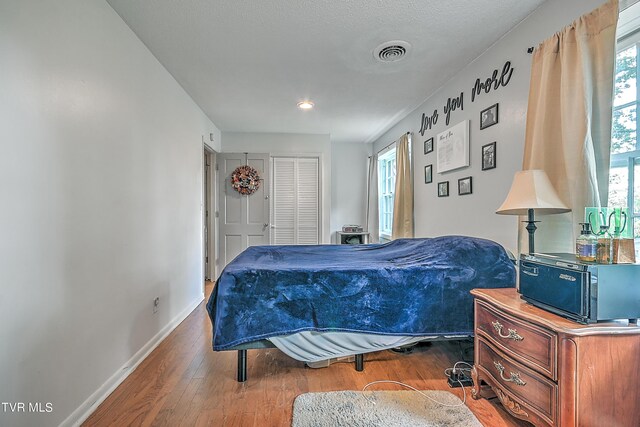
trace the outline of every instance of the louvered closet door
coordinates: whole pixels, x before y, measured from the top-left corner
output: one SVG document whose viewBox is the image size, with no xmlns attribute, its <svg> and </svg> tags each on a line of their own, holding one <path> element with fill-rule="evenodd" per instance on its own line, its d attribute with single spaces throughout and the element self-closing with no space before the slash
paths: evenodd
<svg viewBox="0 0 640 427">
<path fill-rule="evenodd" d="M 319 244 L 319 158 L 302 158 L 274 157 L 273 161 L 272 228 L 272 243 L 277 245 L 290 244 Z"/>
<path fill-rule="evenodd" d="M 273 181 L 272 206 L 273 210 L 272 219 L 272 237 L 271 242 L 276 245 L 291 244 L 295 244 L 295 219 L 296 201 L 295 158 L 273 158 Z"/>
</svg>

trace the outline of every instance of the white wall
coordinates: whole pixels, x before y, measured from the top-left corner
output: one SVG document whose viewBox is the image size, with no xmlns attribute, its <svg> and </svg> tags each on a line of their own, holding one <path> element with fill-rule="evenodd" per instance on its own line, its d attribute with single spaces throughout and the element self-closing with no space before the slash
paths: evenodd
<svg viewBox="0 0 640 427">
<path fill-rule="evenodd" d="M 331 220 L 332 242 L 337 243 L 335 232 L 341 230 L 343 225 L 350 224 L 365 226 L 366 222 L 366 212 L 368 168 L 368 158 L 371 154 L 372 145 L 360 143 L 345 144 L 339 143 L 332 143 L 332 164 L 331 168 L 332 186 L 331 200 L 332 198 Z"/>
<path fill-rule="evenodd" d="M 159 337 L 203 299 L 201 234 L 202 138 L 210 133 L 221 134 L 104 0 L 59 0 L 46 2 L 3 1 L 0 8 L 0 201 L 0 402 L 51 403 L 53 411 L 47 414 L 11 414 L 0 409 L 0 425 L 22 426 L 53 425 L 73 421 L 127 372 L 126 364 L 155 337 Z M 152 315 L 152 299 L 160 296 L 160 312 Z"/>
<path fill-rule="evenodd" d="M 515 252 L 517 248 L 517 217 L 497 215 L 495 211 L 507 195 L 514 173 L 521 169 L 524 141 L 531 58 L 526 49 L 539 43 L 572 22 L 576 18 L 600 5 L 603 0 L 565 0 L 546 2 L 525 20 L 463 70 L 451 70 L 453 78 L 415 110 L 393 127 L 374 144 L 374 150 L 378 150 L 408 131 L 413 132 L 413 151 L 415 194 L 415 230 L 417 238 L 451 234 L 480 236 L 498 241 Z M 436 172 L 436 151 L 424 156 L 423 141 L 466 119 L 471 121 L 470 141 L 471 167 L 442 174 Z M 508 86 L 477 95 L 475 102 L 471 102 L 472 88 L 477 78 L 484 80 L 491 76 L 494 69 L 501 70 L 505 61 L 510 61 L 515 70 Z M 497 140 L 497 169 L 481 171 L 481 146 Z M 481 110 L 499 102 L 499 123 L 484 130 L 479 130 L 479 115 Z M 443 107 L 449 97 L 457 96 L 464 91 L 464 110 L 452 111 L 449 126 L 445 125 Z M 430 114 L 438 108 L 439 118 L 436 124 L 421 137 L 419 133 L 422 113 Z M 457 179 L 467 176 L 473 176 L 473 195 L 457 196 Z M 450 181 L 450 196 L 446 198 L 437 198 L 437 181 Z M 424 184 L 424 166 L 428 164 L 434 164 L 433 184 Z M 544 221 L 537 226 L 544 227 Z"/>
<path fill-rule="evenodd" d="M 322 163 L 321 177 L 322 195 L 323 204 L 321 242 L 329 244 L 331 237 L 331 228 L 332 178 L 331 174 L 332 166 L 331 144 L 329 135 L 313 134 L 262 133 L 222 132 L 222 151 L 229 153 L 238 152 L 269 153 L 273 156 L 292 154 L 320 154 Z"/>
</svg>

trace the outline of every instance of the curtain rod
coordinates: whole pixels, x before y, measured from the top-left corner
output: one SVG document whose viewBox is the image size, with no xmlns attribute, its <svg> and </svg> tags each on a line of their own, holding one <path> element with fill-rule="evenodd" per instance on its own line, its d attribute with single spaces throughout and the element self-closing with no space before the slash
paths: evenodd
<svg viewBox="0 0 640 427">
<path fill-rule="evenodd" d="M 394 141 L 392 142 L 383 148 L 379 150 L 378 150 L 377 154 L 378 154 L 383 151 L 387 149 L 397 142 L 398 141 Z M 409 132 L 406 132 L 406 135 L 410 135 L 411 134 L 410 130 Z"/>
<path fill-rule="evenodd" d="M 640 0 L 620 0 L 619 3 L 619 13 L 629 8 L 639 2 Z M 531 47 L 527 48 L 527 53 L 532 54 L 535 48 L 534 47 Z"/>
</svg>

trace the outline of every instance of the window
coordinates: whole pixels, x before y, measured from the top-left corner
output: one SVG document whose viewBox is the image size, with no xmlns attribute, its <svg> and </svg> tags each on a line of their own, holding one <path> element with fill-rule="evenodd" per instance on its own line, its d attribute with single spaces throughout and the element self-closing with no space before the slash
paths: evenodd
<svg viewBox="0 0 640 427">
<path fill-rule="evenodd" d="M 379 233 L 381 240 L 391 240 L 393 217 L 394 196 L 395 188 L 396 164 L 396 153 L 395 144 L 385 152 L 379 155 L 378 159 L 379 207 Z"/>
<path fill-rule="evenodd" d="M 636 241 L 636 254 L 640 256 L 640 145 L 637 140 L 638 120 L 637 110 L 640 103 L 640 87 L 638 83 L 640 48 L 640 33 L 636 27 L 635 32 L 626 31 L 626 36 L 619 26 L 619 34 L 624 34 L 618 41 L 618 51 L 616 57 L 614 96 L 609 184 L 608 206 L 628 208 L 630 216 L 628 220 L 633 227 Z M 625 20 L 621 14 L 620 25 L 624 25 Z"/>
</svg>

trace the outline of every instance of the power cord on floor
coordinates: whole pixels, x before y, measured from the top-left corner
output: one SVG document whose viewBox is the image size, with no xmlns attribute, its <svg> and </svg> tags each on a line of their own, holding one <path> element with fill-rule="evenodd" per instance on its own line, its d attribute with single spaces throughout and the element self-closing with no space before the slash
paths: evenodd
<svg viewBox="0 0 640 427">
<path fill-rule="evenodd" d="M 474 344 L 473 339 L 467 339 L 465 340 L 461 340 L 457 341 L 458 346 L 460 354 L 460 360 L 471 363 L 473 363 L 474 356 L 473 354 L 474 348 Z M 462 344 L 469 344 L 465 346 Z"/>
<path fill-rule="evenodd" d="M 417 392 L 424 397 L 440 405 L 447 407 L 455 407 L 464 406 L 466 402 L 466 391 L 464 387 L 461 382 L 461 386 L 463 390 L 463 399 L 461 403 L 453 405 L 445 403 L 440 402 L 432 398 L 421 391 L 411 386 L 397 381 L 389 380 L 380 380 L 378 381 L 374 381 L 369 383 L 363 387 L 362 391 L 365 391 L 369 386 L 377 384 L 388 383 L 399 385 L 410 389 Z M 371 400 L 365 395 L 364 397 L 368 400 L 375 405 L 377 403 Z"/>
</svg>

